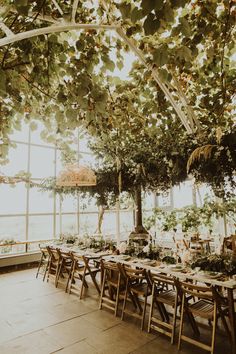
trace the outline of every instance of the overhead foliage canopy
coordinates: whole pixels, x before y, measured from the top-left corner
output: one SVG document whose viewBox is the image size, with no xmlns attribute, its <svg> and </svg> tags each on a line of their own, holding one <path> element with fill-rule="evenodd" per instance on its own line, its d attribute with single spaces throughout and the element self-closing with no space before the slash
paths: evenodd
<svg viewBox="0 0 236 354">
<path fill-rule="evenodd" d="M 224 156 L 220 164 L 222 174 L 213 169 L 213 176 L 195 166 L 192 170 L 198 180 L 221 184 L 227 175 L 232 176 L 235 170 L 234 148 L 228 148 L 232 140 L 226 137 L 235 137 L 235 86 L 236 82 L 235 51 L 235 22 L 236 6 L 234 0 L 161 0 L 83 1 L 11 0 L 6 1 L 0 0 L 0 138 L 3 143 L 0 147 L 1 163 L 6 159 L 9 143 L 9 135 L 13 129 L 19 129 L 23 116 L 26 121 L 42 120 L 46 128 L 43 138 L 60 146 L 70 139 L 76 127 L 82 126 L 98 139 L 96 145 L 102 144 L 100 151 L 105 154 L 104 145 L 119 162 L 135 169 L 138 163 L 147 162 L 145 168 L 147 186 L 161 188 L 180 181 L 186 177 L 187 158 L 196 147 L 214 143 L 219 127 L 225 137 Z M 138 56 L 133 65 L 129 81 L 123 83 L 111 73 L 117 68 L 121 69 L 126 63 L 128 51 L 132 51 Z M 76 29 L 78 24 L 88 24 L 81 30 Z M 106 25 L 116 29 L 108 32 Z M 158 170 L 159 177 L 153 177 Z M 215 159 L 217 165 L 218 154 Z"/>
</svg>

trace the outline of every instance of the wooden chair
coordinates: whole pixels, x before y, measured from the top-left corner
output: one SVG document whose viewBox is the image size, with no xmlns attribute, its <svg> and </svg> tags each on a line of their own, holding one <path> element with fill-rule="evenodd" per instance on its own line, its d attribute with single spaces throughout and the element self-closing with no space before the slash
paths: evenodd
<svg viewBox="0 0 236 354">
<path fill-rule="evenodd" d="M 164 334 L 171 338 L 171 344 L 173 344 L 175 336 L 176 326 L 177 309 L 181 304 L 181 299 L 177 290 L 175 286 L 174 279 L 165 275 L 160 274 L 156 274 L 150 273 L 150 277 L 152 282 L 152 292 L 150 308 L 148 326 L 148 333 L 152 329 Z M 170 322 L 170 317 L 167 311 L 166 306 L 173 308 L 173 319 L 171 324 Z M 153 315 L 154 309 L 154 305 L 155 303 L 159 313 L 162 319 L 160 319 Z"/>
<path fill-rule="evenodd" d="M 69 293 L 73 292 L 79 294 L 80 299 L 82 299 L 84 287 L 88 288 L 88 285 L 86 279 L 87 276 L 90 276 L 99 294 L 100 294 L 100 289 L 97 283 L 96 278 L 97 273 L 100 272 L 100 268 L 96 267 L 89 262 L 93 259 L 83 256 L 79 256 L 72 254 L 71 255 L 73 262 L 73 264 L 69 276 L 68 280 L 67 287 Z M 76 283 L 77 279 L 81 282 L 80 286 Z"/>
<path fill-rule="evenodd" d="M 38 278 L 38 275 L 41 274 L 43 275 L 43 282 L 45 279 L 48 267 L 49 261 L 49 254 L 46 247 L 39 246 L 41 252 L 41 256 L 37 270 L 36 274 L 36 278 Z"/>
<path fill-rule="evenodd" d="M 57 248 L 56 251 L 59 257 L 59 262 L 57 278 L 55 285 L 57 288 L 59 281 L 60 283 L 60 278 L 61 278 L 65 279 L 65 275 L 67 275 L 69 279 L 71 272 L 71 271 L 73 264 L 73 260 L 70 252 L 66 252 L 61 250 Z M 67 279 L 65 291 L 67 292 L 68 286 L 67 288 L 68 282 L 68 280 Z M 63 282 L 64 284 L 64 281 Z"/>
<path fill-rule="evenodd" d="M 125 266 L 122 267 L 125 280 L 126 284 L 125 289 L 125 293 L 121 318 L 123 321 L 125 313 L 136 318 L 141 319 L 141 329 L 143 331 L 145 318 L 147 302 L 147 298 L 151 295 L 151 285 L 150 280 L 145 269 L 135 269 Z M 129 294 L 131 295 L 131 301 L 133 296 L 133 298 L 136 304 L 140 311 L 140 314 L 131 311 L 126 309 L 127 301 Z M 144 303 L 142 308 L 140 301 L 140 297 L 144 298 Z"/>
<path fill-rule="evenodd" d="M 60 263 L 60 258 L 56 249 L 55 249 L 52 247 L 48 246 L 46 247 L 49 255 L 49 259 L 47 273 L 47 283 L 51 277 L 54 278 L 55 287 L 58 282 L 58 274 Z"/>
<path fill-rule="evenodd" d="M 223 243 L 223 252 L 226 252 L 228 250 L 232 250 L 235 254 L 236 252 L 236 235 L 232 235 L 228 237 L 226 237 L 224 238 Z"/>
<path fill-rule="evenodd" d="M 119 301 L 124 298 L 124 293 L 125 285 L 124 280 L 121 274 L 120 269 L 117 263 L 102 260 L 101 263 L 102 285 L 99 304 L 99 309 L 102 309 L 102 307 L 105 307 L 113 311 L 116 317 L 117 316 Z M 106 290 L 107 292 L 109 294 L 106 294 Z"/>
<path fill-rule="evenodd" d="M 192 344 L 198 347 L 208 351 L 212 354 L 214 353 L 215 341 L 216 326 L 217 320 L 217 305 L 212 292 L 212 288 L 205 286 L 201 286 L 190 284 L 192 283 L 180 282 L 180 287 L 182 291 L 182 300 L 181 311 L 180 328 L 179 335 L 178 348 L 180 351 L 182 340 Z M 183 334 L 184 314 L 188 314 L 193 315 L 187 318 L 191 318 L 192 324 L 191 324 L 194 330 L 195 336 L 199 337 L 200 333 L 197 324 L 195 320 L 195 316 L 198 316 L 207 319 L 208 321 L 212 321 L 212 328 L 211 345 L 208 345 L 196 339 L 194 339 Z M 193 299 L 196 299 L 196 301 L 192 302 Z"/>
</svg>

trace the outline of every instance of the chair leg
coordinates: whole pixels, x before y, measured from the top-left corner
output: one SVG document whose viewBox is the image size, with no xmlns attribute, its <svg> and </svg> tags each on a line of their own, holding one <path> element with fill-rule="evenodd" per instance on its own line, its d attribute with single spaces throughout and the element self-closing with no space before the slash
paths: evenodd
<svg viewBox="0 0 236 354">
<path fill-rule="evenodd" d="M 43 281 L 45 281 L 46 275 L 48 270 L 49 264 L 49 260 L 48 258 L 47 262 L 44 273 L 43 277 Z"/>
<path fill-rule="evenodd" d="M 72 269 L 73 265 L 72 265 L 70 270 L 68 276 L 66 287 L 65 291 L 67 294 L 67 292 L 69 285 L 69 284 L 71 280 Z"/>
<path fill-rule="evenodd" d="M 40 259 L 37 271 L 36 276 L 36 278 L 38 278 L 39 272 L 43 262 L 43 255 L 41 255 L 41 259 Z"/>
<path fill-rule="evenodd" d="M 120 289 L 120 278 L 119 276 L 117 287 L 116 295 L 115 308 L 115 316 L 117 316 L 119 303 Z"/>
<path fill-rule="evenodd" d="M 122 321 L 124 318 L 125 309 L 127 300 L 128 288 L 128 280 L 126 280 L 126 284 L 125 293 L 123 304 L 121 318 Z"/>
<path fill-rule="evenodd" d="M 217 306 L 215 301 L 214 303 L 214 307 L 213 320 L 212 335 L 211 351 L 211 354 L 214 354 L 215 342 L 216 327 L 217 321 Z"/>
<path fill-rule="evenodd" d="M 147 300 L 147 291 L 146 294 L 144 296 L 144 302 L 143 309 L 142 318 L 141 325 L 141 329 L 142 331 L 144 327 L 145 317 L 146 312 Z"/>
<path fill-rule="evenodd" d="M 58 284 L 61 271 L 62 267 L 62 262 L 58 262 L 57 268 L 56 269 L 55 282 L 55 286 L 57 289 Z"/>
<path fill-rule="evenodd" d="M 100 310 L 102 307 L 102 302 L 104 294 L 105 285 L 106 271 L 106 269 L 103 275 L 102 286 L 100 295 L 99 308 Z"/>
<path fill-rule="evenodd" d="M 82 277 L 82 281 L 80 295 L 80 299 L 82 299 L 83 294 L 83 290 L 86 282 L 85 278 L 86 272 L 86 267 L 84 270 L 84 273 Z"/>
<path fill-rule="evenodd" d="M 151 321 L 153 313 L 154 298 L 155 294 L 154 296 L 155 292 L 155 285 L 154 282 L 152 288 L 151 301 L 149 315 L 148 326 L 148 330 L 149 334 L 151 330 Z"/>
<path fill-rule="evenodd" d="M 183 330 L 183 326 L 184 312 L 184 303 L 185 301 L 184 294 L 182 298 L 181 311 L 180 325 L 179 332 L 178 346 L 178 350 L 182 349 L 181 348 L 181 338 Z"/>
<path fill-rule="evenodd" d="M 178 295 L 176 295 L 175 303 L 174 307 L 173 322 L 172 327 L 173 325 L 172 329 L 171 342 L 172 345 L 174 342 L 175 337 L 176 323 L 177 313 L 178 299 Z"/>
</svg>

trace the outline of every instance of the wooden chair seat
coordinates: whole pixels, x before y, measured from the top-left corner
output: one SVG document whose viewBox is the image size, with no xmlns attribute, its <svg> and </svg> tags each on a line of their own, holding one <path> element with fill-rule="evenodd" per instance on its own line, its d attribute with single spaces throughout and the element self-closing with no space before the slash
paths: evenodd
<svg viewBox="0 0 236 354">
<path fill-rule="evenodd" d="M 189 311 L 194 314 L 194 315 L 204 317 L 202 318 L 212 319 L 213 317 L 214 310 L 214 306 L 213 302 L 210 302 L 203 299 L 201 299 L 188 307 Z"/>
<path fill-rule="evenodd" d="M 168 291 L 164 291 L 156 296 L 157 301 L 164 303 L 171 306 L 174 306 L 176 299 L 176 291 L 174 290 L 166 290 Z"/>
<path fill-rule="evenodd" d="M 130 290 L 134 293 L 140 296 L 144 296 L 148 295 L 147 296 L 151 295 L 151 292 L 149 284 L 145 283 L 138 283 L 140 284 L 135 284 L 130 286 Z"/>
</svg>

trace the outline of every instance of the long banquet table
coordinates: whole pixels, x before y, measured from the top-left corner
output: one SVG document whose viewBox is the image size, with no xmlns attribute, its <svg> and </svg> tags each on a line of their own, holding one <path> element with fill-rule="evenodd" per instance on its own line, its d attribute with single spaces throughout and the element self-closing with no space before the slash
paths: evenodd
<svg viewBox="0 0 236 354">
<path fill-rule="evenodd" d="M 232 346 L 232 354 L 236 354 L 236 317 L 234 305 L 234 300 L 233 293 L 236 288 L 236 280 L 232 279 L 217 279 L 207 277 L 200 273 L 193 270 L 189 271 L 178 271 L 174 270 L 171 266 L 161 264 L 153 266 L 151 262 L 147 260 L 133 259 L 129 259 L 123 255 L 118 256 L 112 255 L 105 255 L 103 258 L 110 261 L 117 262 L 127 265 L 135 267 L 144 268 L 153 272 L 166 274 L 177 278 L 181 280 L 191 279 L 202 283 L 206 283 L 213 286 L 217 286 L 224 287 L 227 291 L 227 295 L 229 307 L 229 314 L 231 334 Z"/>
</svg>

